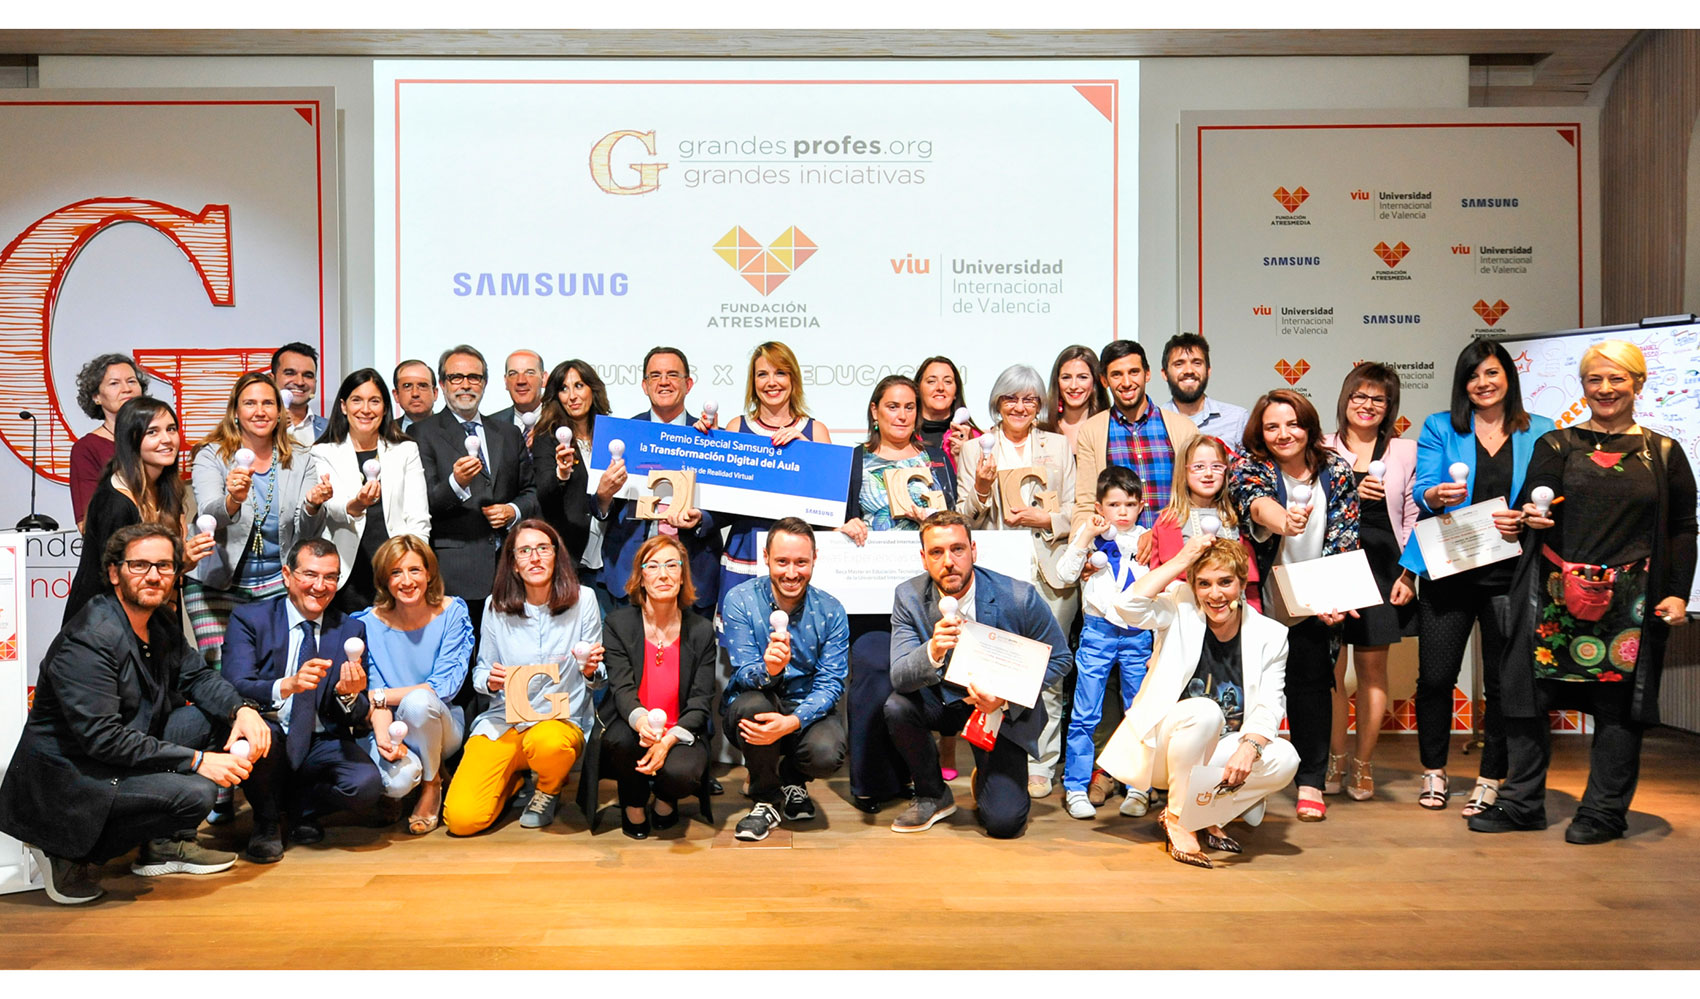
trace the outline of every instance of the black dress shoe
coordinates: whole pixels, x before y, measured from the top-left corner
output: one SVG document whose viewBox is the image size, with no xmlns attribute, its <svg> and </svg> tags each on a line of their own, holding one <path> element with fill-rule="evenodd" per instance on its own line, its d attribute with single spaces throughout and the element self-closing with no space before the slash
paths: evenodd
<svg viewBox="0 0 1700 999">
<path fill-rule="evenodd" d="M 1565 841 L 1572 844 L 1591 845 L 1622 838 L 1623 832 L 1586 817 L 1578 816 L 1572 820 L 1565 833 Z"/>
<path fill-rule="evenodd" d="M 680 811 L 677 802 L 670 802 L 672 811 L 664 815 L 657 811 L 652 811 L 652 825 L 654 830 L 661 831 L 672 828 L 678 824 L 680 819 Z"/>
<path fill-rule="evenodd" d="M 281 829 L 276 819 L 268 821 L 257 821 L 243 856 L 252 863 L 265 864 L 275 863 L 281 859 L 285 849 Z"/>
<path fill-rule="evenodd" d="M 300 845 L 313 845 L 323 842 L 325 835 L 322 826 L 315 820 L 303 818 L 298 820 L 291 830 L 289 836 L 290 843 Z"/>
<path fill-rule="evenodd" d="M 710 778 L 709 783 L 710 792 L 711 796 L 720 796 L 725 794 L 725 788 L 719 780 L 714 778 Z"/>
<path fill-rule="evenodd" d="M 626 815 L 626 810 L 622 806 L 620 810 L 621 816 L 621 826 L 623 834 L 632 839 L 643 840 L 649 837 L 651 826 L 647 813 L 643 821 L 639 822 L 632 822 Z"/>
<path fill-rule="evenodd" d="M 1525 821 L 1514 818 L 1501 804 L 1495 804 L 1467 819 L 1468 828 L 1473 832 L 1493 833 L 1544 830 L 1547 826 L 1547 821 L 1544 815 L 1532 821 Z"/>
<path fill-rule="evenodd" d="M 865 813 L 876 814 L 881 810 L 881 801 L 875 798 L 864 796 L 852 795 L 849 800 L 853 807 Z"/>
</svg>

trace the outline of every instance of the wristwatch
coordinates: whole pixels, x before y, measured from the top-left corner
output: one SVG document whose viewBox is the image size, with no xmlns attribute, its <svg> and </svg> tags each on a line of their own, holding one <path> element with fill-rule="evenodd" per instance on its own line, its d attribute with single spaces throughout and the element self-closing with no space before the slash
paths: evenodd
<svg viewBox="0 0 1700 999">
<path fill-rule="evenodd" d="M 1248 744 L 1254 749 L 1254 754 L 1257 759 L 1261 759 L 1264 747 L 1264 744 L 1246 738 L 1242 740 L 1243 743 Z"/>
<path fill-rule="evenodd" d="M 370 690 L 369 698 L 373 707 L 382 709 L 387 707 L 387 688 L 374 688 Z"/>
</svg>

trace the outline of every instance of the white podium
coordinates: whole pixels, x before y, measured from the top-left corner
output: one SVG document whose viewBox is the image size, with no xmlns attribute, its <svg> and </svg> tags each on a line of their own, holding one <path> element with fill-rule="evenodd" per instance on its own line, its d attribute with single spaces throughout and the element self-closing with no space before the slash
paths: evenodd
<svg viewBox="0 0 1700 999">
<path fill-rule="evenodd" d="M 27 626 L 28 574 L 26 570 L 26 533 L 0 532 L 0 778 L 4 775 L 22 732 L 28 713 L 28 667 Z M 0 894 L 44 888 L 42 878 L 33 861 L 16 839 L 0 832 Z"/>
</svg>

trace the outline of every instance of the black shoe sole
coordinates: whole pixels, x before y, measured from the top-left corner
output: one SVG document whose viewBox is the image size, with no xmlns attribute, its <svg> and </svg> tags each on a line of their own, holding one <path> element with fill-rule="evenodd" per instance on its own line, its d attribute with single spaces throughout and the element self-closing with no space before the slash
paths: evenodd
<svg viewBox="0 0 1700 999">
<path fill-rule="evenodd" d="M 761 841 L 767 838 L 772 830 L 764 829 L 758 834 L 746 834 L 746 830 L 738 829 L 734 833 L 734 838 L 740 841 L 751 842 Z"/>
</svg>

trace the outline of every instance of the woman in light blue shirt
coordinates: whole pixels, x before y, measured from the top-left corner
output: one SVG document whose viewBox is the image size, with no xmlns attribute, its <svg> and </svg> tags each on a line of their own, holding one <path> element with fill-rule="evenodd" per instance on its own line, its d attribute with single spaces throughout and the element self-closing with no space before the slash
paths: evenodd
<svg viewBox="0 0 1700 999">
<path fill-rule="evenodd" d="M 373 732 L 367 747 L 382 776 L 387 797 L 402 798 L 420 786 L 424 787 L 407 825 L 410 835 L 424 835 L 437 827 L 443 802 L 441 763 L 460 748 L 465 730 L 463 709 L 451 703 L 466 680 L 474 639 L 469 612 L 461 597 L 446 597 L 435 555 L 426 543 L 410 533 L 385 540 L 373 557 L 373 578 L 377 593 L 375 605 L 354 615 L 366 627 L 368 684 Z M 405 722 L 407 730 L 397 742 L 390 731 L 393 721 Z"/>
<path fill-rule="evenodd" d="M 600 607 L 588 588 L 581 588 L 570 554 L 557 531 L 542 519 L 532 518 L 517 523 L 499 550 L 492 592 L 486 601 L 473 689 L 487 698 L 485 710 L 474 720 L 465 752 L 445 801 L 444 822 L 451 835 L 472 835 L 492 825 L 529 770 L 536 774 L 536 786 L 519 824 L 526 828 L 546 828 L 555 817 L 561 791 L 592 730 L 595 710 L 590 692 L 606 685 Z M 558 680 L 535 675 L 526 690 L 529 707 L 544 720 L 509 723 L 505 718 L 509 676 L 518 666 L 547 663 L 558 667 Z"/>
</svg>

